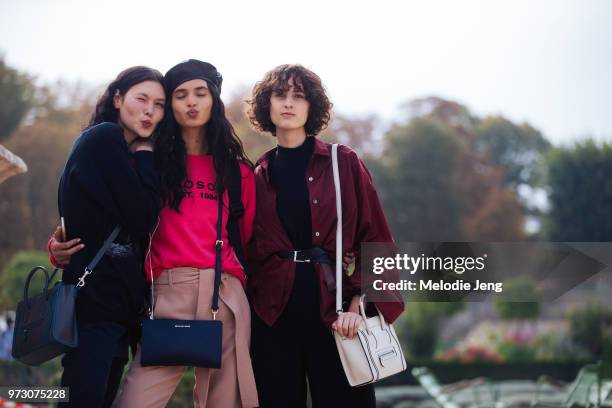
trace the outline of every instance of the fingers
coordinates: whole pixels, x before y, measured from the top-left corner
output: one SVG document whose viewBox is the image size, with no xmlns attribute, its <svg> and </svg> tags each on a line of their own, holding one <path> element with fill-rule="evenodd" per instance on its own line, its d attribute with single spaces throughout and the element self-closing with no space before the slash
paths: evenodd
<svg viewBox="0 0 612 408">
<path fill-rule="evenodd" d="M 342 327 L 343 335 L 348 338 L 350 329 L 351 323 L 351 316 L 348 312 L 342 322 Z"/>
<path fill-rule="evenodd" d="M 355 314 L 352 317 L 352 319 L 350 331 L 348 337 L 352 339 L 353 338 L 357 335 L 362 319 L 361 315 Z"/>
<path fill-rule="evenodd" d="M 54 238 L 51 243 L 50 248 L 54 255 L 55 255 L 55 251 L 65 251 L 70 249 L 74 247 L 75 246 L 80 247 L 78 248 L 85 246 L 83 245 L 76 245 L 79 244 L 81 240 L 80 238 L 76 238 L 66 242 L 62 242 Z"/>
<path fill-rule="evenodd" d="M 66 242 L 60 242 L 54 237 L 49 247 L 51 252 L 53 256 L 60 265 L 66 265 L 70 263 L 71 256 L 85 247 L 85 245 L 80 243 L 82 239 L 76 238 Z"/>
<path fill-rule="evenodd" d="M 349 265 L 353 263 L 355 259 L 354 254 L 353 252 L 348 252 L 344 254 L 343 259 L 343 267 L 344 269 L 348 269 Z"/>
<path fill-rule="evenodd" d="M 346 313 L 342 313 L 338 318 L 332 325 L 332 329 L 336 331 L 342 336 L 347 337 L 351 339 L 357 335 L 362 319 L 361 315 L 354 313 L 348 312 Z"/>
<path fill-rule="evenodd" d="M 75 253 L 82 249 L 85 245 L 84 244 L 76 245 L 76 243 L 80 241 L 80 238 L 75 244 L 72 248 L 66 250 L 65 253 L 66 255 L 70 256 Z M 71 242 L 70 240 L 69 242 Z"/>
</svg>

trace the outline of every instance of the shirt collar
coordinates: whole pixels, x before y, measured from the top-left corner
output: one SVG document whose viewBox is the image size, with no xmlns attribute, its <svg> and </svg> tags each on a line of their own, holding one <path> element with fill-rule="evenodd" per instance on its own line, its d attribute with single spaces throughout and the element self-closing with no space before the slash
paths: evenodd
<svg viewBox="0 0 612 408">
<path fill-rule="evenodd" d="M 314 145 L 313 154 L 317 155 L 330 157 L 329 143 L 325 142 L 321 140 L 316 136 L 311 136 L 315 138 Z M 267 170 L 270 160 L 276 152 L 276 146 L 262 155 L 260 159 L 257 161 L 256 165 L 261 167 L 263 170 Z"/>
</svg>

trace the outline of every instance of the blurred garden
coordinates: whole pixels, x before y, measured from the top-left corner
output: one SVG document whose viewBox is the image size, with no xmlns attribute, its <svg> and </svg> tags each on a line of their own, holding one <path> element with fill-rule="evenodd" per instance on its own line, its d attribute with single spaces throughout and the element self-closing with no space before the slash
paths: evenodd
<svg viewBox="0 0 612 408">
<path fill-rule="evenodd" d="M 374 115 L 346 115 L 338 105 L 331 124 L 320 137 L 349 145 L 361 155 L 370 169 L 396 242 L 464 241 L 469 242 L 547 241 L 564 242 L 612 242 L 612 143 L 596 142 L 587 138 L 574 144 L 553 145 L 543 133 L 528 123 L 516 123 L 501 115 L 478 116 L 460 102 L 431 96 L 406 101 L 401 108 L 403 116 L 391 124 Z M 481 377 L 495 383 L 513 381 L 534 393 L 540 377 L 545 376 L 572 383 L 584 366 L 599 362 L 597 378 L 612 378 L 612 371 L 607 363 L 612 360 L 612 271 L 609 267 L 553 301 L 538 300 L 538 286 L 525 278 L 507 282 L 503 292 L 532 293 L 533 302 L 509 302 L 500 297 L 493 301 L 469 302 L 411 302 L 395 325 L 406 354 L 410 369 L 381 383 L 377 390 L 380 406 L 434 406 L 431 394 L 411 369 L 423 367 L 442 384 L 454 384 Z M 0 144 L 25 162 L 28 172 L 12 176 L 0 184 L 0 333 L 0 385 L 58 385 L 60 376 L 59 359 L 34 369 L 9 360 L 6 339 L 13 311 L 22 294 L 25 277 L 33 265 L 49 265 L 45 251 L 47 241 L 58 222 L 57 182 L 72 144 L 86 122 L 100 88 L 93 89 L 78 83 L 64 82 L 44 84 L 0 60 Z M 249 86 L 224 97 L 227 112 L 252 162 L 274 145 L 274 138 L 253 131 L 244 112 Z M 191 407 L 192 369 L 188 371 L 169 406 Z M 557 390 L 551 386 L 549 396 L 556 401 L 564 401 L 568 387 Z M 503 401 L 505 388 L 496 388 L 492 400 Z M 521 395 L 516 406 L 535 397 Z M 42 284 L 34 281 L 32 292 L 42 289 Z"/>
</svg>

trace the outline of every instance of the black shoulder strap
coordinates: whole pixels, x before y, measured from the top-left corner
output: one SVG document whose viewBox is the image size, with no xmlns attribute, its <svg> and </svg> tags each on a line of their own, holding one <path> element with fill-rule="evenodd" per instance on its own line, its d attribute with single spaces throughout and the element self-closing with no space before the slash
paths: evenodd
<svg viewBox="0 0 612 408">
<path fill-rule="evenodd" d="M 244 270 L 247 277 L 248 277 L 248 273 L 246 260 L 241 240 L 239 226 L 239 220 L 244 214 L 244 206 L 241 200 L 241 185 L 242 179 L 239 162 L 238 160 L 233 160 L 229 168 L 228 187 L 229 211 L 229 217 L 227 225 L 228 236 L 229 242 Z"/>
</svg>

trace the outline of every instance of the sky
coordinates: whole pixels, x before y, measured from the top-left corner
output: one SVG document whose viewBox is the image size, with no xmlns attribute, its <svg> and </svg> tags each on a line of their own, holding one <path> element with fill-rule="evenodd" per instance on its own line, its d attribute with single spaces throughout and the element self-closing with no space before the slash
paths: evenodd
<svg viewBox="0 0 612 408">
<path fill-rule="evenodd" d="M 587 137 L 612 142 L 612 110 L 606 97 L 612 97 L 612 0 L 395 0 L 359 1 L 328 0 L 292 1 L 264 0 L 214 2 L 210 0 L 139 1 L 133 0 L 78 1 L 56 0 L 0 0 L 0 51 L 8 64 L 36 76 L 39 82 L 50 82 L 61 79 L 99 86 L 111 80 L 124 68 L 134 65 L 149 65 L 164 72 L 180 61 L 193 57 L 213 63 L 224 76 L 223 97 L 227 98 L 244 86 L 250 87 L 270 69 L 282 63 L 301 63 L 320 75 L 338 112 L 347 115 L 379 114 L 387 123 L 399 122 L 406 116 L 401 105 L 411 99 L 433 95 L 459 101 L 479 116 L 503 115 L 516 122 L 529 122 L 555 144 L 569 144 Z"/>
</svg>

